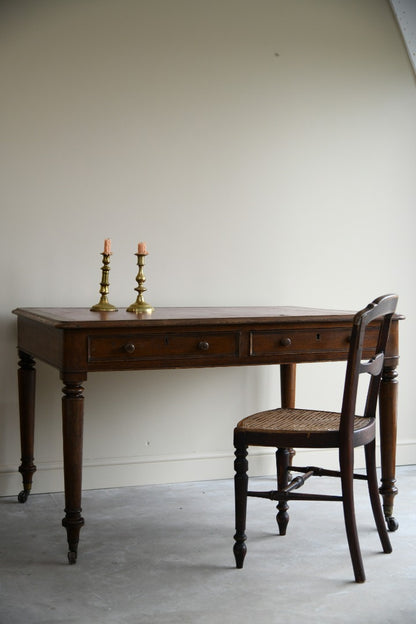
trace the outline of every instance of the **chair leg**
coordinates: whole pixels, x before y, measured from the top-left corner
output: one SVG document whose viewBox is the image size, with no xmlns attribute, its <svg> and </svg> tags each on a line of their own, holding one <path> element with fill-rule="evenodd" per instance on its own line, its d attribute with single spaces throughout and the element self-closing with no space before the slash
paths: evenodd
<svg viewBox="0 0 416 624">
<path fill-rule="evenodd" d="M 291 458 L 291 453 L 289 449 L 285 448 L 279 448 L 276 452 L 277 483 L 278 492 L 287 487 L 289 479 L 289 475 L 288 471 Z M 286 501 L 280 501 L 277 506 L 278 512 L 276 516 L 276 520 L 279 528 L 279 534 L 282 536 L 286 535 L 286 531 L 289 520 L 289 515 L 287 512 L 289 506 Z"/>
<path fill-rule="evenodd" d="M 376 469 L 375 448 L 375 440 L 374 440 L 365 446 L 365 454 L 369 493 L 373 514 L 384 553 L 392 553 L 392 548 L 386 527 L 383 511 L 382 509 L 378 487 L 378 481 Z"/>
<path fill-rule="evenodd" d="M 235 472 L 234 482 L 235 496 L 235 526 L 236 532 L 234 536 L 235 541 L 233 550 L 237 568 L 242 568 L 247 549 L 245 542 L 246 538 L 245 530 L 246 526 L 247 493 L 248 485 L 248 479 L 247 472 L 248 468 L 247 453 L 247 447 L 236 448 L 235 453 L 235 460 L 234 464 Z"/>
<path fill-rule="evenodd" d="M 358 538 L 355 515 L 353 487 L 353 451 L 343 453 L 341 448 L 339 457 L 340 461 L 341 481 L 342 486 L 343 506 L 345 525 L 350 554 L 356 582 L 365 582 L 365 575 Z"/>
</svg>

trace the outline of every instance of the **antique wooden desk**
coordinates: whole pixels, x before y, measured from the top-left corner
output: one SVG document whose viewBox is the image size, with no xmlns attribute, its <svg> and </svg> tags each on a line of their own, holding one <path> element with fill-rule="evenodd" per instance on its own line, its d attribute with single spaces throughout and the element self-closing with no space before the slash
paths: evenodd
<svg viewBox="0 0 416 624">
<path fill-rule="evenodd" d="M 215 367 L 280 364 L 282 406 L 294 408 L 296 363 L 346 360 L 353 313 L 338 311 L 288 307 L 238 307 L 234 308 L 158 308 L 151 314 L 128 313 L 123 309 L 117 312 L 93 312 L 83 308 L 20 308 L 13 311 L 18 316 L 19 386 L 21 441 L 22 458 L 19 469 L 23 478 L 23 489 L 19 496 L 19 502 L 25 502 L 30 492 L 34 471 L 34 448 L 35 358 L 58 368 L 64 385 L 62 401 L 64 478 L 65 486 L 65 516 L 62 522 L 67 531 L 69 562 L 75 564 L 80 530 L 84 523 L 81 512 L 83 425 L 83 385 L 89 372 L 179 368 Z M 395 486 L 395 465 L 398 344 L 398 317 L 392 322 L 380 393 L 380 426 L 382 470 L 380 491 L 384 500 L 384 511 L 390 531 L 398 528 L 393 513 L 393 499 L 398 490 Z"/>
</svg>

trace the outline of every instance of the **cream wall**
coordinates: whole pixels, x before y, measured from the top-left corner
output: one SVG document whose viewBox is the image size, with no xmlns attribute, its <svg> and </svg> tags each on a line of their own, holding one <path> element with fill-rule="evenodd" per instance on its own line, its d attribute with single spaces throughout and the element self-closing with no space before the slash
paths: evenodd
<svg viewBox="0 0 416 624">
<path fill-rule="evenodd" d="M 387 0 L 96 0 L 3 1 L 0 10 L 1 123 L 2 289 L 0 304 L 0 494 L 13 494 L 20 490 L 16 375 L 15 320 L 10 311 L 16 306 L 89 306 L 97 301 L 102 239 L 112 237 L 111 301 L 122 307 L 134 300 L 136 241 L 146 239 L 150 252 L 147 266 L 148 298 L 155 306 L 288 304 L 357 310 L 374 297 L 392 291 L 400 293 L 400 311 L 409 316 L 401 327 L 400 404 L 398 463 L 416 462 L 416 423 L 412 402 L 413 378 L 415 245 L 416 80 Z M 276 367 L 91 374 L 85 386 L 86 406 L 84 487 L 94 487 L 228 477 L 232 475 L 232 427 L 241 416 L 278 403 L 278 371 Z M 62 489 L 60 413 L 60 383 L 57 370 L 38 364 L 35 492 Z M 298 405 L 338 408 L 343 364 L 299 366 Z M 270 456 L 258 455 L 251 466 L 259 473 L 272 468 Z M 318 380 L 324 379 L 322 399 Z"/>
</svg>

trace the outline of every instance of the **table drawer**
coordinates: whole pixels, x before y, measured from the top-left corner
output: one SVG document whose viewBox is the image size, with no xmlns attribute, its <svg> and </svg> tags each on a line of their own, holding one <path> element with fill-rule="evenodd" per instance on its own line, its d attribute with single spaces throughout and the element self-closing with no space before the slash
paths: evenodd
<svg viewBox="0 0 416 624">
<path fill-rule="evenodd" d="M 251 332 L 250 341 L 250 356 L 259 356 L 283 354 L 314 353 L 324 351 L 348 351 L 351 330 L 347 329 L 339 329 L 335 331 L 330 329 L 313 330 L 279 331 L 255 331 Z"/>
<path fill-rule="evenodd" d="M 238 357 L 239 353 L 240 334 L 237 332 L 197 333 L 186 332 L 180 333 L 145 334 L 135 335 L 91 336 L 88 340 L 88 362 L 123 361 L 128 361 L 152 359 L 164 359 L 193 358 L 208 359 L 212 357 L 231 356 Z"/>
<path fill-rule="evenodd" d="M 288 331 L 259 330 L 250 333 L 250 356 L 262 356 L 282 354 L 299 354 L 304 353 L 311 354 L 315 353 L 348 352 L 351 333 L 351 328 L 327 328 L 312 330 L 311 329 L 291 331 L 289 327 Z M 364 342 L 364 349 L 372 349 L 376 346 L 378 335 L 378 327 L 368 327 Z"/>
</svg>

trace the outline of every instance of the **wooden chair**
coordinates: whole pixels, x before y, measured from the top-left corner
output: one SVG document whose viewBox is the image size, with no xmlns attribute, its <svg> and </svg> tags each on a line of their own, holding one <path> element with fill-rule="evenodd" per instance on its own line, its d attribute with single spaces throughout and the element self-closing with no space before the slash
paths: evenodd
<svg viewBox="0 0 416 624">
<path fill-rule="evenodd" d="M 241 420 L 234 429 L 235 463 L 235 507 L 236 527 L 234 552 L 237 568 L 242 568 L 247 549 L 245 532 L 247 496 L 266 498 L 278 502 L 277 521 L 280 535 L 285 535 L 288 522 L 288 500 L 317 501 L 342 501 L 346 532 L 356 582 L 364 582 L 365 578 L 356 525 L 353 492 L 353 478 L 367 480 L 370 500 L 375 521 L 384 553 L 390 553 L 392 549 L 385 525 L 378 488 L 375 458 L 375 422 L 376 408 L 386 346 L 391 319 L 396 308 L 398 296 L 387 295 L 377 299 L 355 315 L 353 321 L 341 413 L 322 411 L 278 408 L 257 413 Z M 276 447 L 277 490 L 269 492 L 248 491 L 248 477 L 247 446 Z M 290 448 L 339 448 L 339 472 L 311 466 L 297 468 L 290 465 Z M 323 476 L 340 477 L 342 495 L 304 494 L 295 492 L 310 476 Z M 374 321 L 374 326 L 379 327 L 377 346 L 370 360 L 363 362 L 362 357 L 365 336 L 368 325 Z M 363 373 L 371 374 L 363 417 L 355 413 L 359 377 Z M 353 474 L 354 448 L 363 445 L 365 450 L 366 474 Z M 292 478 L 291 472 L 297 472 L 303 475 Z"/>
</svg>

